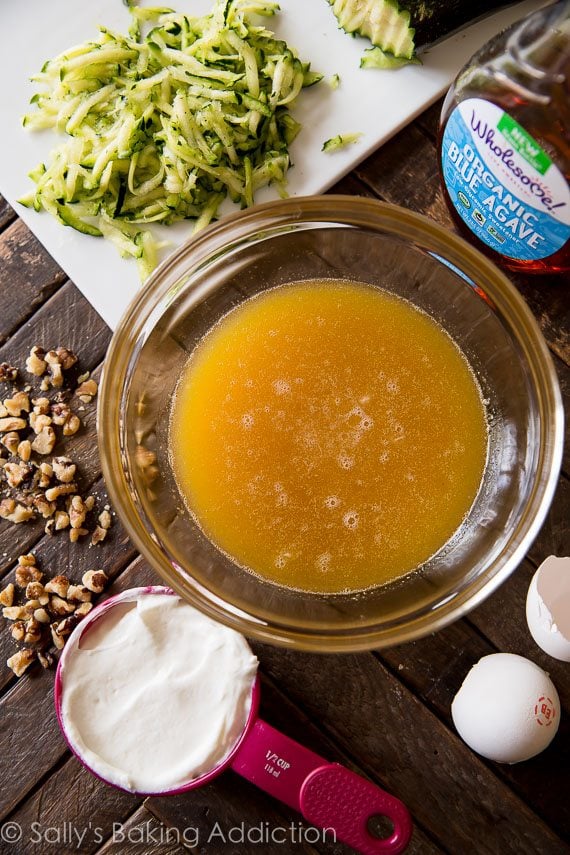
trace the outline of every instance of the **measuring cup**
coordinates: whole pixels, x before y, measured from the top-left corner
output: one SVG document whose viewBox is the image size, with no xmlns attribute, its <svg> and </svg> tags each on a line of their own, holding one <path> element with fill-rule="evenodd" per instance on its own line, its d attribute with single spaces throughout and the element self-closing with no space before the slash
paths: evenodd
<svg viewBox="0 0 570 855">
<path fill-rule="evenodd" d="M 274 728 L 259 717 L 260 681 L 257 675 L 252 683 L 250 712 L 242 732 L 229 753 L 211 770 L 183 784 L 159 793 L 136 793 L 142 796 L 179 794 L 204 785 L 229 768 L 300 813 L 309 823 L 335 832 L 336 839 L 345 843 L 364 855 L 397 854 L 405 849 L 412 832 L 411 816 L 402 802 L 379 787 L 339 764 L 328 761 Z M 178 596 L 174 591 L 161 585 L 128 590 L 108 599 L 90 612 L 71 634 L 59 660 L 55 681 L 55 706 L 59 724 L 68 746 L 86 768 L 106 783 L 117 786 L 88 765 L 76 749 L 67 732 L 62 714 L 66 662 L 74 653 L 83 635 L 103 616 L 120 603 L 137 600 L 142 596 L 158 594 Z M 394 829 L 388 837 L 381 839 L 371 834 L 368 827 L 371 819 L 380 815 L 389 819 Z"/>
</svg>

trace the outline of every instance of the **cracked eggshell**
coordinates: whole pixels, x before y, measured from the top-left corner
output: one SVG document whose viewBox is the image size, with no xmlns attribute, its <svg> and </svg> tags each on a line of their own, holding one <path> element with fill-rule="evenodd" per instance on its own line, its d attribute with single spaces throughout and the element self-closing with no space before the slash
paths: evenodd
<svg viewBox="0 0 570 855">
<path fill-rule="evenodd" d="M 570 557 L 561 557 L 549 556 L 540 566 L 534 575 L 528 590 L 526 605 L 526 618 L 531 635 L 539 647 L 551 656 L 562 661 L 570 662 Z"/>
<path fill-rule="evenodd" d="M 483 657 L 469 672 L 453 701 L 451 711 L 454 724 L 459 734 L 469 747 L 482 756 L 497 762 L 511 764 L 530 759 L 548 746 L 556 734 L 560 718 L 560 704 L 557 691 L 549 677 L 541 668 L 526 658 L 514 654 L 498 653 Z"/>
</svg>

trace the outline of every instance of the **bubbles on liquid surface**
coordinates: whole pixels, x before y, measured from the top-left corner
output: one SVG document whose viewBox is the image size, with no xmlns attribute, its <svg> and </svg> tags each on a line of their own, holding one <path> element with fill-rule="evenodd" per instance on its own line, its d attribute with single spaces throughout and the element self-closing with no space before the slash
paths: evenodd
<svg viewBox="0 0 570 855">
<path fill-rule="evenodd" d="M 279 396 L 287 394 L 291 391 L 291 386 L 289 382 L 283 379 L 278 379 L 273 381 L 272 386 L 276 395 L 280 395 Z"/>
<path fill-rule="evenodd" d="M 280 552 L 275 559 L 274 564 L 277 569 L 283 569 L 286 565 L 292 554 L 288 552 Z"/>
<path fill-rule="evenodd" d="M 244 413 L 241 418 L 241 422 L 243 427 L 248 430 L 252 428 L 254 424 L 255 419 L 252 413 Z"/>
<path fill-rule="evenodd" d="M 338 507 L 341 503 L 339 497 L 335 495 L 330 495 L 325 498 L 324 503 L 325 507 L 332 510 Z"/>
<path fill-rule="evenodd" d="M 338 465 L 343 469 L 348 470 L 352 469 L 354 465 L 354 457 L 351 456 L 345 453 L 340 453 L 337 458 Z"/>
<path fill-rule="evenodd" d="M 355 530 L 359 526 L 360 517 L 359 513 L 355 511 L 349 511 L 343 515 L 343 525 L 347 528 L 351 530 Z"/>
<path fill-rule="evenodd" d="M 316 568 L 321 572 L 327 572 L 330 568 L 332 557 L 330 552 L 324 552 L 316 558 L 315 564 Z"/>
</svg>

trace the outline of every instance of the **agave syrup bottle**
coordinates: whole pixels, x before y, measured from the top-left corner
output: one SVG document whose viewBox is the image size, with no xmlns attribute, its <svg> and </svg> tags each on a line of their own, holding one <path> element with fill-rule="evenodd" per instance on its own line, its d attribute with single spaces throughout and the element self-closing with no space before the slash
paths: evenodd
<svg viewBox="0 0 570 855">
<path fill-rule="evenodd" d="M 460 73 L 448 93 L 442 110 L 439 144 L 439 161 L 445 196 L 453 217 L 463 234 L 495 261 L 512 270 L 530 273 L 567 273 L 570 268 L 570 1 L 566 0 L 533 13 L 493 39 L 473 57 Z"/>
</svg>

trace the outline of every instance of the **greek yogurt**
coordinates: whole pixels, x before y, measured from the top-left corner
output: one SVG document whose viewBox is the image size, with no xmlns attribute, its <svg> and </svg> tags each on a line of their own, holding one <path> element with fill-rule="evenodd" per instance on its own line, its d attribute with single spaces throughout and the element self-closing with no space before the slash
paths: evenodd
<svg viewBox="0 0 570 855">
<path fill-rule="evenodd" d="M 252 704 L 252 690 L 258 662 L 242 635 L 207 618 L 175 595 L 137 590 L 125 594 L 87 628 L 79 627 L 70 638 L 60 665 L 60 721 L 66 737 L 78 757 L 97 775 L 121 788 L 142 793 L 156 793 L 174 789 L 213 770 L 227 758 L 245 728 Z"/>
</svg>

